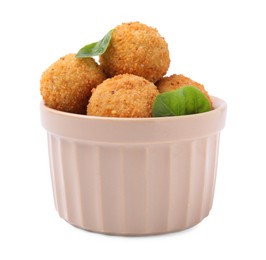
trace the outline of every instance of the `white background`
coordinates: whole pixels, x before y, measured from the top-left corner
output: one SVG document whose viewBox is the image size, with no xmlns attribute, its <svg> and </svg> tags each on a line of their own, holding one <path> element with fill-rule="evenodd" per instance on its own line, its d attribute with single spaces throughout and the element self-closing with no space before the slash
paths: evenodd
<svg viewBox="0 0 266 260">
<path fill-rule="evenodd" d="M 265 241 L 266 237 L 266 168 L 265 135 L 266 41 L 266 8 L 263 0 L 241 1 L 188 1 L 147 1 L 142 0 L 126 1 L 83 1 L 79 0 L 71 1 L 27 1 L 13 0 L 0 2 L 0 118 L 1 122 L 0 201 L 0 259 L 172 259 L 262 259 L 266 259 Z M 121 22 L 140 21 L 158 29 L 169 45 L 171 62 L 168 74 L 182 73 L 205 85 L 210 94 L 224 99 L 228 104 L 228 115 L 225 129 L 222 131 L 217 181 L 214 204 L 209 216 L 195 227 L 182 232 L 158 236 L 140 237 L 123 237 L 109 236 L 82 231 L 70 225 L 60 218 L 54 208 L 50 178 L 46 134 L 40 123 L 39 106 L 41 99 L 39 92 L 39 82 L 42 72 L 52 63 L 60 57 L 71 52 L 77 52 L 79 48 L 88 43 L 99 40 L 108 31 Z"/>
</svg>

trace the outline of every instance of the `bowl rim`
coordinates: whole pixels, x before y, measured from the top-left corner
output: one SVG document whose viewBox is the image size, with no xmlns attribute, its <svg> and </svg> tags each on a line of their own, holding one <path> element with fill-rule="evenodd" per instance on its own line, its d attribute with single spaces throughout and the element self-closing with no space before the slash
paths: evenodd
<svg viewBox="0 0 266 260">
<path fill-rule="evenodd" d="M 212 97 L 213 105 L 213 110 L 207 112 L 189 115 L 180 116 L 164 117 L 136 118 L 128 118 L 106 117 L 82 115 L 59 111 L 48 107 L 42 102 L 40 106 L 41 118 L 41 122 L 44 128 L 51 134 L 63 138 L 79 140 L 83 142 L 119 143 L 130 143 L 134 144 L 141 143 L 166 143 L 174 141 L 179 141 L 200 138 L 215 134 L 224 128 L 226 115 L 227 106 L 224 101 L 216 97 Z"/>
<path fill-rule="evenodd" d="M 108 121 L 118 121 L 131 122 L 138 121 L 136 122 L 147 121 L 151 122 L 154 121 L 168 121 L 181 119 L 184 120 L 185 118 L 190 119 L 194 117 L 199 118 L 199 117 L 203 117 L 217 112 L 217 110 L 227 109 L 227 103 L 223 100 L 219 98 L 214 96 L 210 96 L 213 103 L 213 109 L 207 112 L 185 115 L 176 116 L 158 117 L 147 117 L 137 118 L 117 117 L 113 117 L 97 116 L 78 114 L 57 110 L 46 106 L 43 100 L 40 103 L 40 107 L 48 112 L 61 116 L 65 117 L 69 117 L 69 119 L 74 118 L 82 120 L 86 120 L 91 119 L 91 120 Z"/>
</svg>

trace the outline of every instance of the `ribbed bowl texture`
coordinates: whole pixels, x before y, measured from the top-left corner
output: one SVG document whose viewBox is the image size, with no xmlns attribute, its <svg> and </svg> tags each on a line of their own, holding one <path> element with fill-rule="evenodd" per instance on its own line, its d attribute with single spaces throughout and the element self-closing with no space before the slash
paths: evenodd
<svg viewBox="0 0 266 260">
<path fill-rule="evenodd" d="M 146 235 L 159 234 L 183 230 L 195 225 L 208 215 L 212 207 L 216 180 L 220 132 L 225 125 L 226 113 L 226 103 L 218 98 L 212 97 L 214 110 L 199 114 L 175 117 L 153 118 L 110 118 L 71 114 L 51 109 L 40 103 L 42 126 L 47 130 L 50 167 L 55 205 L 60 217 L 77 227 L 94 232 L 117 235 Z"/>
</svg>

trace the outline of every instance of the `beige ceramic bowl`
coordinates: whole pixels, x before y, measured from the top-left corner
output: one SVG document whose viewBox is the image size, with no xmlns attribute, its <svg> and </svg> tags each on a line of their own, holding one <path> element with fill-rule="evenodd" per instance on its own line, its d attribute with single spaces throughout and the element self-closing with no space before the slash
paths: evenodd
<svg viewBox="0 0 266 260">
<path fill-rule="evenodd" d="M 202 114 L 174 117 L 133 119 L 134 118 L 110 118 L 79 115 L 57 111 L 49 108 L 41 103 L 41 121 L 48 134 L 48 139 L 51 175 L 56 209 L 61 217 L 73 225 L 83 229 L 102 233 L 120 235 L 143 235 L 158 234 L 183 230 L 198 223 L 209 214 L 213 202 L 217 165 L 219 139 L 220 131 L 224 127 L 226 115 L 226 103 L 220 99 L 212 97 L 214 110 Z"/>
</svg>

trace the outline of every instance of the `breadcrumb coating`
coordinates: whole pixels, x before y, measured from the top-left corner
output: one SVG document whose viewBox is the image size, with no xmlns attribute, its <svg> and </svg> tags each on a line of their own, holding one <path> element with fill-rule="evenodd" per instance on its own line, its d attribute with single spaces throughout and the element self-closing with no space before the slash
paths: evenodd
<svg viewBox="0 0 266 260">
<path fill-rule="evenodd" d="M 50 66 L 42 75 L 40 83 L 40 89 L 44 102 L 48 107 L 62 111 L 82 114 L 86 114 L 86 109 L 90 95 L 91 97 L 91 90 L 106 79 L 106 76 L 100 67 L 93 58 L 79 59 L 75 58 L 75 54 L 69 54 L 63 57 L 62 57 Z"/>
<path fill-rule="evenodd" d="M 155 98 L 159 93 L 159 92 L 155 85 L 151 82 L 141 77 L 135 75 L 129 74 L 125 74 L 112 77 L 114 78 L 107 79 L 93 90 L 87 109 L 87 115 L 113 117 L 140 118 L 151 117 L 152 107 Z"/>
<path fill-rule="evenodd" d="M 163 77 L 162 79 L 155 83 L 160 93 L 162 93 L 175 90 L 185 86 L 190 85 L 195 87 L 202 91 L 209 100 L 212 105 L 212 103 L 211 99 L 204 87 L 205 86 L 185 76 L 181 74 L 178 75 L 174 74 L 172 75 L 167 77 Z"/>
<path fill-rule="evenodd" d="M 132 22 L 130 23 L 123 23 L 120 25 L 116 26 L 112 33 L 110 44 L 104 54 L 100 56 L 99 61 L 108 77 L 112 77 L 119 74 L 124 74 L 126 73 L 141 76 L 152 82 L 156 82 L 166 74 L 170 64 L 170 59 L 168 45 L 164 38 L 159 35 L 158 30 L 138 22 Z"/>
</svg>

